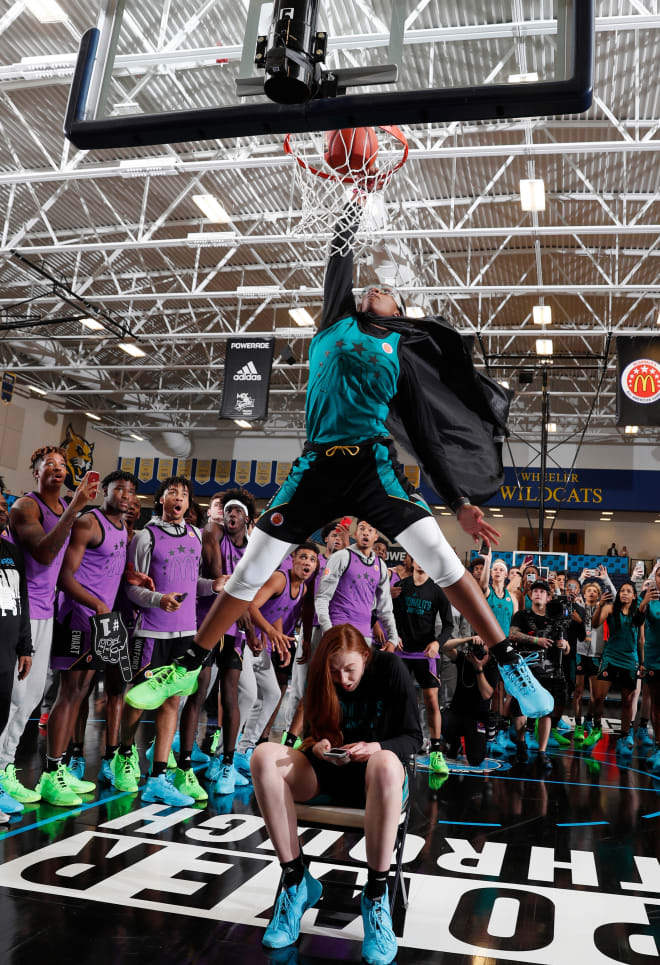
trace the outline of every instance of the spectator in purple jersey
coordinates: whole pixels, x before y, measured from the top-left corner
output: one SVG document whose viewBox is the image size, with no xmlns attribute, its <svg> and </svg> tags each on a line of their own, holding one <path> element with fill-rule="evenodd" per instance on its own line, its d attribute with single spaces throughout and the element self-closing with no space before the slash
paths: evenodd
<svg viewBox="0 0 660 965">
<path fill-rule="evenodd" d="M 313 543 L 305 543 L 295 549 L 291 567 L 285 571 L 277 570 L 261 589 L 250 607 L 250 615 L 258 636 L 260 649 L 251 659 L 245 661 L 241 677 L 242 683 L 249 672 L 254 682 L 251 698 L 251 709 L 246 716 L 242 735 L 235 758 L 237 769 L 248 775 L 251 755 L 257 743 L 266 740 L 289 681 L 294 650 L 294 632 L 303 612 L 303 602 L 308 592 L 308 584 L 317 566 L 318 551 Z"/>
<path fill-rule="evenodd" d="M 248 614 L 227 629 L 223 639 L 217 642 L 200 677 L 201 702 L 205 699 L 210 679 L 210 665 L 214 660 L 218 668 L 219 681 L 218 700 L 218 720 L 222 726 L 222 759 L 213 758 L 207 771 L 207 776 L 214 780 L 216 793 L 223 794 L 232 793 L 236 785 L 244 784 L 245 780 L 233 766 L 233 758 L 240 725 L 239 688 L 246 634 L 252 631 Z M 203 574 L 214 579 L 231 575 L 247 548 L 249 523 L 256 515 L 256 504 L 251 494 L 243 489 L 231 489 L 213 497 L 210 508 L 210 519 L 202 536 L 202 548 Z M 213 601 L 209 599 L 198 604 L 197 617 L 199 626 L 206 615 Z M 224 511 L 220 520 L 218 512 L 219 506 Z"/>
<path fill-rule="evenodd" d="M 126 566 L 127 542 L 123 516 L 129 509 L 138 485 L 136 477 L 119 469 L 102 480 L 103 504 L 78 518 L 72 529 L 70 541 L 64 556 L 58 582 L 62 595 L 58 608 L 57 625 L 51 665 L 60 672 L 59 691 L 48 720 L 46 767 L 38 788 L 44 799 L 55 805 L 72 806 L 81 803 L 80 795 L 94 790 L 94 783 L 83 780 L 85 767 L 82 741 L 75 742 L 67 770 L 62 765 L 63 756 L 73 732 L 82 702 L 86 701 L 99 665 L 94 660 L 91 651 L 90 616 L 111 613 Z M 122 710 L 124 684 L 118 665 L 104 667 L 108 702 L 107 713 L 112 733 L 117 734 Z M 118 747 L 117 739 L 111 757 Z M 151 583 L 147 577 L 141 582 Z"/>
<path fill-rule="evenodd" d="M 8 723 L 0 737 L 0 768 L 12 778 L 4 784 L 6 790 L 11 785 L 11 794 L 23 804 L 40 800 L 40 794 L 24 787 L 17 779 L 14 762 L 17 747 L 31 713 L 43 697 L 48 671 L 53 632 L 56 586 L 62 561 L 73 525 L 79 512 L 95 498 L 97 483 L 86 474 L 68 504 L 59 496 L 67 475 L 66 454 L 61 447 L 43 446 L 33 452 L 30 463 L 36 489 L 15 501 L 10 511 L 10 541 L 16 543 L 23 551 L 28 589 L 33 656 L 30 676 L 22 683 L 15 677 Z"/>
</svg>

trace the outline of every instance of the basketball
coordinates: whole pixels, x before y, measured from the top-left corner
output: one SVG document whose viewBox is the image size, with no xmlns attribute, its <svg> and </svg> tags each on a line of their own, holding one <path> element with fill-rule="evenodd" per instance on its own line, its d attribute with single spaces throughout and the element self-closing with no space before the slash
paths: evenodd
<svg viewBox="0 0 660 965">
<path fill-rule="evenodd" d="M 355 173 L 374 174 L 376 170 L 376 162 L 379 144 L 377 135 L 373 127 L 359 127 L 329 131 L 326 136 L 325 159 L 328 165 L 341 175 L 347 175 Z"/>
</svg>

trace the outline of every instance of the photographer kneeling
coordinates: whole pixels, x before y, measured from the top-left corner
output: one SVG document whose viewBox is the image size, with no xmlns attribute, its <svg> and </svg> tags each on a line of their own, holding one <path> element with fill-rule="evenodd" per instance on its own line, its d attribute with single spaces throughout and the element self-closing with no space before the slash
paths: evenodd
<svg viewBox="0 0 660 965">
<path fill-rule="evenodd" d="M 283 887 L 262 943 L 270 948 L 284 948 L 298 939 L 302 914 L 318 902 L 323 886 L 305 867 L 299 843 L 294 802 L 308 802 L 320 794 L 329 795 L 333 803 L 347 807 L 365 807 L 365 832 L 368 878 L 360 901 L 364 927 L 363 958 L 372 965 L 388 965 L 398 953 L 388 903 L 387 882 L 404 797 L 407 793 L 404 763 L 422 747 L 422 734 L 415 691 L 410 674 L 396 655 L 371 650 L 361 633 L 347 623 L 326 631 L 310 661 L 305 699 L 305 721 L 310 734 L 299 750 L 270 742 L 257 745 L 250 763 L 256 798 L 283 871 Z"/>
<path fill-rule="evenodd" d="M 449 708 L 442 713 L 442 735 L 448 757 L 456 758 L 461 737 L 464 738 L 466 758 L 470 766 L 479 767 L 486 756 L 488 724 L 491 698 L 499 678 L 497 665 L 478 637 L 453 638 L 443 645 L 443 651 L 457 666 L 456 688 Z"/>
<path fill-rule="evenodd" d="M 541 717 L 538 722 L 539 762 L 544 769 L 551 769 L 552 765 L 546 751 L 551 730 L 558 722 L 567 697 L 566 682 L 562 667 L 563 657 L 569 655 L 570 647 L 565 637 L 565 613 L 561 614 L 559 619 L 546 613 L 546 609 L 551 596 L 551 590 L 547 581 L 538 579 L 531 585 L 530 592 L 532 610 L 519 610 L 513 617 L 510 630 L 510 640 L 522 655 L 539 654 L 538 663 L 531 663 L 530 668 L 534 676 L 553 696 L 554 706 L 552 715 Z M 517 735 L 517 761 L 524 764 L 528 758 L 525 736 L 526 718 L 521 715 L 518 703 L 514 698 L 511 703 L 511 711 Z"/>
</svg>

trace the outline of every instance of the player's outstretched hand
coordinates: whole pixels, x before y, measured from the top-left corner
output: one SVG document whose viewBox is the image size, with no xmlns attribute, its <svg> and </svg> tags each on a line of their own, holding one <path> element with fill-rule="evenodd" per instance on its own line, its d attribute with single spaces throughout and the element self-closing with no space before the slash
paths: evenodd
<svg viewBox="0 0 660 965">
<path fill-rule="evenodd" d="M 457 518 L 464 531 L 472 535 L 475 542 L 480 543 L 483 539 L 490 548 L 491 543 L 498 545 L 501 534 L 492 526 L 486 522 L 483 511 L 479 507 L 471 505 L 464 505 L 458 510 Z"/>
</svg>

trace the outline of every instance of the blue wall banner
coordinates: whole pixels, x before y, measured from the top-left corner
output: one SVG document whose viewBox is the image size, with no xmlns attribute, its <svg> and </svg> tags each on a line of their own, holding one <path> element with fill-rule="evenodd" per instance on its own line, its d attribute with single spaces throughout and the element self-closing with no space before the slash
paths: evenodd
<svg viewBox="0 0 660 965">
<path fill-rule="evenodd" d="M 12 401 L 16 379 L 16 374 L 9 372 L 4 372 L 2 376 L 1 388 L 0 393 L 2 402 L 9 405 Z"/>
<path fill-rule="evenodd" d="M 546 471 L 544 482 L 546 507 L 585 510 L 619 510 L 653 512 L 660 510 L 660 471 L 583 469 L 569 470 L 554 469 Z M 268 499 L 274 495 L 290 469 L 291 463 L 274 461 L 198 460 L 186 460 L 186 469 L 192 477 L 196 496 L 210 496 L 216 492 L 239 486 L 248 489 L 257 499 Z M 505 468 L 505 481 L 498 493 L 485 505 L 523 509 L 538 509 L 541 487 L 540 471 L 536 468 L 517 470 Z M 145 465 L 142 475 L 149 476 L 149 481 L 141 482 L 140 491 L 143 495 L 155 492 L 161 480 L 172 473 L 172 459 L 144 459 Z M 443 501 L 426 483 L 422 474 L 419 491 L 431 505 L 440 505 Z M 137 460 L 136 473 L 140 478 L 141 460 Z M 419 467 L 405 466 L 408 472 Z M 120 468 L 127 461 L 119 459 Z"/>
</svg>

